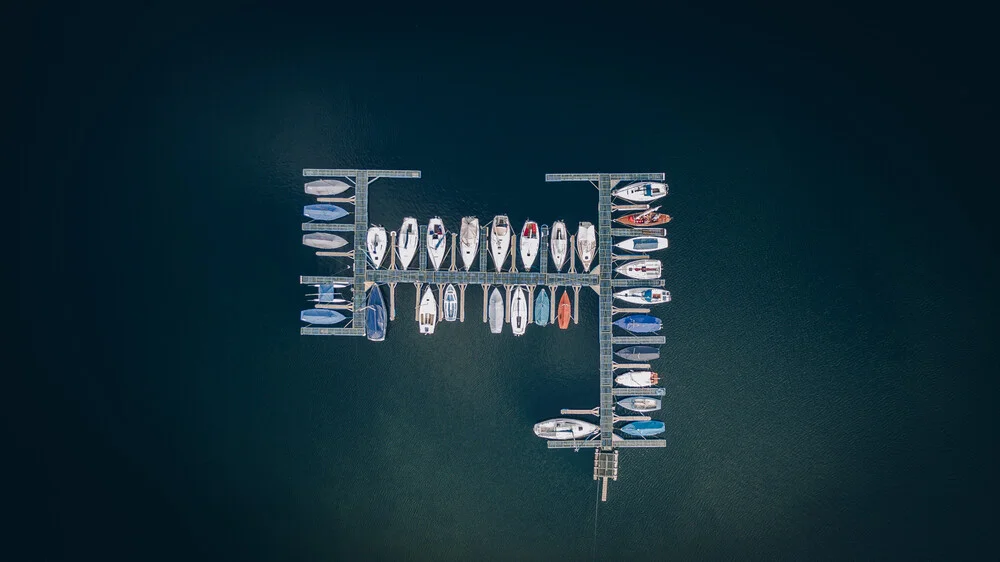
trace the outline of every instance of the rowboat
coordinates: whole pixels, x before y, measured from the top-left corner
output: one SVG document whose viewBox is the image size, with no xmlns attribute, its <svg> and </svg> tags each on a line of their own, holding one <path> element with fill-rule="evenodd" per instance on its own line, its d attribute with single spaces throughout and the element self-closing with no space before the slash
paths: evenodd
<svg viewBox="0 0 1000 562">
<path fill-rule="evenodd" d="M 315 248 L 326 250 L 331 250 L 339 248 L 347 244 L 347 240 L 340 236 L 327 233 L 320 232 L 318 233 L 311 233 L 303 235 L 302 241 L 304 245 Z"/>
<path fill-rule="evenodd" d="M 418 224 L 415 218 L 411 217 L 404 218 L 397 242 L 402 270 L 406 270 L 416 254 L 419 243 Z"/>
<path fill-rule="evenodd" d="M 310 309 L 301 311 L 300 316 L 300 320 L 307 323 L 321 325 L 335 324 L 343 321 L 346 317 L 338 311 L 329 309 Z"/>
<path fill-rule="evenodd" d="M 552 258 L 557 270 L 560 271 L 566 261 L 568 246 L 568 234 L 564 221 L 556 221 L 553 225 L 550 242 Z"/>
<path fill-rule="evenodd" d="M 334 180 L 324 179 L 309 182 L 304 184 L 305 193 L 318 196 L 327 196 L 336 195 L 345 191 L 351 187 L 351 185 L 339 180 Z"/>
<path fill-rule="evenodd" d="M 614 190 L 611 195 L 633 202 L 640 203 L 649 202 L 664 197 L 668 192 L 668 188 L 667 184 L 658 182 L 636 182 Z"/>
<path fill-rule="evenodd" d="M 655 288 L 630 288 L 614 293 L 614 297 L 620 300 L 631 303 L 649 305 L 670 302 L 671 298 L 670 292 L 663 289 Z"/>
<path fill-rule="evenodd" d="M 418 321 L 421 334 L 433 334 L 437 320 L 437 303 L 430 286 L 428 286 L 425 291 L 420 303 L 418 314 Z"/>
<path fill-rule="evenodd" d="M 511 309 L 510 318 L 513 334 L 519 336 L 525 333 L 528 320 L 527 305 L 528 304 L 525 291 L 522 287 L 517 287 L 514 292 L 511 301 Z"/>
<path fill-rule="evenodd" d="M 530 271 L 533 264 L 536 259 L 539 247 L 539 231 L 538 224 L 534 221 L 529 220 L 525 222 L 521 234 L 519 250 L 525 271 Z"/>
<path fill-rule="evenodd" d="M 587 222 L 580 222 L 576 240 L 578 254 L 583 265 L 584 272 L 588 272 L 597 250 L 597 242 L 594 224 Z"/>
<path fill-rule="evenodd" d="M 378 285 L 373 285 L 367 301 L 365 326 L 367 339 L 371 341 L 382 341 L 385 339 L 386 327 L 386 310 L 382 295 Z"/>
<path fill-rule="evenodd" d="M 658 260 L 645 259 L 647 260 L 637 260 L 628 262 L 616 268 L 617 273 L 636 279 L 656 279 L 660 277 L 662 272 L 662 263 Z"/>
<path fill-rule="evenodd" d="M 625 409 L 637 412 L 649 412 L 656 411 L 661 409 L 661 400 L 656 398 L 640 396 L 631 396 L 616 402 L 619 406 Z"/>
<path fill-rule="evenodd" d="M 491 332 L 495 334 L 502 332 L 504 321 L 504 302 L 503 297 L 498 288 L 494 288 L 491 293 L 488 306 L 488 318 Z"/>
<path fill-rule="evenodd" d="M 640 236 L 627 239 L 617 243 L 616 246 L 624 250 L 634 252 L 643 252 L 656 251 L 668 248 L 668 239 L 664 237 L 646 236 Z"/>
<path fill-rule="evenodd" d="M 647 387 L 655 385 L 659 382 L 658 373 L 651 371 L 631 371 L 620 375 L 615 378 L 615 382 L 620 385 L 627 387 Z"/>
<path fill-rule="evenodd" d="M 458 298 L 456 290 L 453 284 L 448 284 L 445 290 L 443 300 L 443 305 L 444 321 L 454 321 L 458 319 L 459 305 Z"/>
<path fill-rule="evenodd" d="M 543 287 L 539 289 L 539 293 L 535 300 L 533 314 L 534 312 L 534 320 L 535 324 L 541 327 L 545 327 L 549 323 L 550 309 L 550 301 L 547 290 Z"/>
<path fill-rule="evenodd" d="M 385 256 L 387 248 L 388 241 L 385 229 L 381 226 L 373 226 L 368 229 L 366 242 L 369 257 L 375 269 L 379 268 Z"/>
<path fill-rule="evenodd" d="M 446 234 L 442 220 L 438 217 L 433 217 L 429 222 L 427 232 L 427 238 L 426 242 L 428 254 L 435 270 L 439 269 L 445 254 L 447 246 L 446 239 Z"/>
<path fill-rule="evenodd" d="M 328 204 L 316 204 L 304 206 L 303 211 L 304 216 L 315 220 L 326 221 L 333 221 L 348 215 L 347 211 L 337 206 Z"/>
<path fill-rule="evenodd" d="M 570 300 L 568 296 L 568 291 L 565 288 L 559 302 L 557 312 L 557 319 L 559 328 L 564 330 L 568 328 L 569 322 L 571 318 L 571 309 Z"/>
<path fill-rule="evenodd" d="M 594 424 L 574 419 L 564 418 L 557 418 L 548 420 L 535 424 L 533 428 L 534 434 L 545 439 L 558 440 L 582 439 L 596 433 L 600 427 Z"/>
<path fill-rule="evenodd" d="M 461 222 L 460 237 L 461 254 L 464 270 L 469 271 L 476 257 L 480 239 L 479 222 L 477 217 L 464 217 Z"/>
<path fill-rule="evenodd" d="M 639 213 L 631 214 L 616 218 L 615 221 L 629 226 L 640 226 L 644 227 L 661 225 L 670 222 L 671 216 L 657 212 L 660 207 L 656 207 Z"/>
<path fill-rule="evenodd" d="M 506 215 L 499 215 L 494 218 L 490 234 L 490 249 L 497 272 L 501 271 L 506 259 L 506 257 L 510 250 L 511 238 L 511 230 L 509 220 Z"/>
</svg>

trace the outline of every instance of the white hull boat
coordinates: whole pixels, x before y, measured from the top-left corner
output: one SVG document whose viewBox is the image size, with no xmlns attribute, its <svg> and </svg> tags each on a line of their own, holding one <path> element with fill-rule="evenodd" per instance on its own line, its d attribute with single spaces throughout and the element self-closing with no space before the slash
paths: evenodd
<svg viewBox="0 0 1000 562">
<path fill-rule="evenodd" d="M 339 194 L 349 189 L 351 185 L 339 180 L 331 180 L 326 179 L 309 182 L 304 185 L 305 189 L 305 193 L 317 196 L 330 196 Z"/>
<path fill-rule="evenodd" d="M 517 287 L 514 292 L 511 301 L 511 313 L 510 318 L 513 334 L 519 336 L 524 334 L 528 320 L 528 306 L 526 294 L 522 287 Z"/>
<path fill-rule="evenodd" d="M 507 254 L 510 252 L 511 236 L 511 229 L 508 217 L 505 215 L 499 215 L 494 218 L 490 234 L 490 249 L 497 272 L 501 271 L 506 259 Z"/>
<path fill-rule="evenodd" d="M 588 272 L 597 250 L 597 243 L 595 229 L 593 224 L 588 222 L 580 222 L 577 237 L 577 251 L 583 266 L 584 272 Z"/>
<path fill-rule="evenodd" d="M 662 250 L 668 248 L 668 239 L 664 237 L 646 236 L 640 236 L 627 239 L 617 243 L 616 246 L 621 249 L 632 252 L 645 252 Z"/>
<path fill-rule="evenodd" d="M 347 244 L 347 240 L 337 235 L 326 233 L 311 233 L 303 235 L 303 244 L 310 247 L 326 250 L 333 250 L 341 247 Z"/>
<path fill-rule="evenodd" d="M 519 249 L 523 265 L 525 271 L 529 271 L 537 258 L 540 240 L 540 236 L 538 224 L 534 221 L 529 220 L 525 223 L 521 233 Z"/>
<path fill-rule="evenodd" d="M 623 301 L 636 304 L 649 305 L 670 302 L 671 298 L 670 292 L 663 289 L 655 288 L 631 288 L 614 293 L 614 297 Z"/>
<path fill-rule="evenodd" d="M 415 256 L 419 243 L 418 223 L 416 219 L 412 217 L 406 217 L 403 222 L 397 242 L 399 253 L 401 268 L 406 270 Z"/>
<path fill-rule="evenodd" d="M 621 274 L 634 279 L 656 279 L 661 276 L 662 268 L 662 263 L 658 260 L 654 260 L 648 259 L 646 260 L 637 260 L 628 262 L 616 268 L 616 271 Z"/>
<path fill-rule="evenodd" d="M 615 378 L 615 382 L 622 386 L 635 388 L 648 387 L 658 384 L 659 380 L 657 373 L 652 371 L 631 371 L 620 375 Z"/>
<path fill-rule="evenodd" d="M 461 254 L 464 268 L 467 272 L 474 263 L 478 249 L 480 238 L 479 222 L 477 217 L 464 217 L 461 223 L 460 238 Z"/>
<path fill-rule="evenodd" d="M 611 195 L 636 203 L 644 203 L 656 200 L 665 196 L 668 192 L 668 188 L 667 184 L 658 182 L 636 182 L 614 190 Z"/>
<path fill-rule="evenodd" d="M 437 304 L 432 289 L 428 285 L 421 300 L 418 314 L 420 331 L 421 334 L 433 334 L 437 320 Z"/>
<path fill-rule="evenodd" d="M 504 321 L 504 302 L 502 294 L 498 288 L 494 288 L 491 293 L 489 300 L 488 311 L 488 318 L 491 332 L 497 334 L 502 332 Z"/>
<path fill-rule="evenodd" d="M 388 245 L 388 241 L 385 229 L 380 226 L 373 226 L 369 228 L 367 235 L 367 247 L 368 255 L 375 269 L 379 268 L 387 252 Z"/>
<path fill-rule="evenodd" d="M 444 320 L 450 322 L 458 320 L 459 305 L 457 292 L 453 284 L 448 284 L 445 290 L 443 300 L 443 306 Z"/>
<path fill-rule="evenodd" d="M 599 426 L 594 424 L 574 419 L 564 418 L 557 418 L 544 421 L 534 425 L 533 432 L 538 436 L 546 439 L 557 440 L 583 439 L 595 433 L 599 430 Z"/>
<path fill-rule="evenodd" d="M 447 248 L 446 235 L 442 220 L 438 217 L 434 217 L 429 222 L 427 232 L 427 238 L 426 242 L 428 255 L 435 270 L 439 269 L 443 260 Z"/>
<path fill-rule="evenodd" d="M 550 242 L 552 259 L 556 267 L 557 271 L 561 270 L 566 261 L 568 246 L 568 234 L 564 221 L 556 221 L 553 225 Z"/>
<path fill-rule="evenodd" d="M 631 396 L 616 402 L 619 406 L 625 409 L 641 413 L 657 411 L 661 409 L 661 400 L 655 398 L 640 396 Z"/>
</svg>

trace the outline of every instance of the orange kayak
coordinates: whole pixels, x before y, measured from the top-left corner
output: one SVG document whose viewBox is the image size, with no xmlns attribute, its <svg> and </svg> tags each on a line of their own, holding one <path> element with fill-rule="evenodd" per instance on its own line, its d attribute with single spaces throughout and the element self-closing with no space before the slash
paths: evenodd
<svg viewBox="0 0 1000 562">
<path fill-rule="evenodd" d="M 558 306 L 557 319 L 559 328 L 564 330 L 567 329 L 570 321 L 571 313 L 571 309 L 570 300 L 568 296 L 568 291 L 564 290 Z"/>
</svg>

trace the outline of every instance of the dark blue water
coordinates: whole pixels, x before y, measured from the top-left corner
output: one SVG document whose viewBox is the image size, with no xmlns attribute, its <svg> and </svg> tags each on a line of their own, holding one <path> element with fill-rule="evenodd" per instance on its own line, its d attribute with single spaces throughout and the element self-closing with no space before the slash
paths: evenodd
<svg viewBox="0 0 1000 562">
<path fill-rule="evenodd" d="M 13 446 L 14 559 L 517 559 L 788 559 L 987 558 L 996 416 L 984 407 L 994 387 L 988 309 L 996 279 L 991 224 L 977 197 L 977 178 L 958 159 L 986 155 L 981 147 L 959 153 L 955 135 L 975 136 L 983 104 L 958 81 L 974 63 L 927 46 L 910 22 L 870 14 L 846 22 L 834 15 L 675 14 L 658 32 L 557 14 L 539 14 L 524 28 L 499 16 L 487 30 L 454 19 L 391 21 L 391 30 L 351 30 L 347 13 L 118 11 L 89 8 L 38 14 L 25 25 L 37 48 L 14 69 L 26 92 L 16 123 L 25 126 L 13 180 L 19 190 L 18 378 L 4 408 Z M 481 321 L 481 289 L 469 288 L 465 324 L 445 324 L 430 339 L 416 333 L 413 286 L 400 286 L 386 342 L 299 336 L 300 275 L 341 273 L 343 264 L 317 259 L 299 244 L 305 166 L 422 169 L 421 180 L 378 180 L 371 188 L 370 220 L 396 230 L 403 216 L 440 216 L 454 229 L 463 215 L 508 214 L 514 223 L 596 220 L 596 190 L 587 184 L 545 184 L 546 172 L 664 171 L 672 190 L 663 208 L 673 216 L 664 276 L 674 301 L 658 310 L 668 339 L 656 368 L 663 375 L 667 449 L 625 451 L 608 502 L 597 507 L 591 452 L 547 451 L 530 426 L 565 409 L 597 405 L 596 294 L 582 291 L 581 320 L 568 331 L 532 329 L 522 338 L 492 336 Z"/>
</svg>

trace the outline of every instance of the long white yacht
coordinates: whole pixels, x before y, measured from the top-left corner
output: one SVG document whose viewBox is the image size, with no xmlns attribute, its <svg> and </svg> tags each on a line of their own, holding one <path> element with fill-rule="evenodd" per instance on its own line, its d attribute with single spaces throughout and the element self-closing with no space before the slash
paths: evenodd
<svg viewBox="0 0 1000 562">
<path fill-rule="evenodd" d="M 504 323 L 504 300 L 499 288 L 493 288 L 489 299 L 488 310 L 488 318 L 491 332 L 495 334 L 502 332 Z"/>
<path fill-rule="evenodd" d="M 556 221 L 553 225 L 550 242 L 552 258 L 557 270 L 560 271 L 565 263 L 567 255 L 568 245 L 568 233 L 564 221 Z"/>
<path fill-rule="evenodd" d="M 646 259 L 642 260 L 637 260 L 628 262 L 616 268 L 616 271 L 621 274 L 636 279 L 658 279 L 661 275 L 662 269 L 662 265 L 659 260 Z"/>
<path fill-rule="evenodd" d="M 668 239 L 665 237 L 649 236 L 640 236 L 626 239 L 616 244 L 617 247 L 627 251 L 638 252 L 656 251 L 668 248 Z"/>
<path fill-rule="evenodd" d="M 480 237 L 479 222 L 477 217 L 464 217 L 461 222 L 460 239 L 461 255 L 464 268 L 467 272 L 474 263 L 478 249 Z"/>
<path fill-rule="evenodd" d="M 663 197 L 668 194 L 668 188 L 667 184 L 658 182 L 636 182 L 614 190 L 611 195 L 633 202 L 642 203 L 653 201 Z"/>
<path fill-rule="evenodd" d="M 401 266 L 402 270 L 406 270 L 415 256 L 419 243 L 418 224 L 416 219 L 411 217 L 404 218 L 397 242 Z"/>
<path fill-rule="evenodd" d="M 437 303 L 430 285 L 428 285 L 421 300 L 418 313 L 418 319 L 421 334 L 433 334 L 437 320 Z"/>
<path fill-rule="evenodd" d="M 658 288 L 648 288 L 637 287 L 630 288 L 614 293 L 614 297 L 620 300 L 631 303 L 646 305 L 665 303 L 671 301 L 671 295 L 669 291 Z"/>
<path fill-rule="evenodd" d="M 559 440 L 582 439 L 591 435 L 599 430 L 599 426 L 594 424 L 579 420 L 567 418 L 555 418 L 535 424 L 533 428 L 535 435 L 546 439 L 555 440 Z"/>
<path fill-rule="evenodd" d="M 534 221 L 526 221 L 522 230 L 519 245 L 519 249 L 523 265 L 525 271 L 530 271 L 537 257 L 540 243 L 540 236 L 538 224 Z"/>
<path fill-rule="evenodd" d="M 525 290 L 519 286 L 514 291 L 511 301 L 511 310 L 510 321 L 513 333 L 516 336 L 524 335 L 528 320 L 528 305 Z"/>
<path fill-rule="evenodd" d="M 583 266 L 584 272 L 588 272 L 597 250 L 597 242 L 595 228 L 593 224 L 589 222 L 580 222 L 576 240 L 578 253 Z"/>
<path fill-rule="evenodd" d="M 367 245 L 368 255 L 375 269 L 379 268 L 387 252 L 388 241 L 385 229 L 381 226 L 376 225 L 369 228 L 366 241 Z"/>
<path fill-rule="evenodd" d="M 443 260 L 447 248 L 446 235 L 442 220 L 438 217 L 433 217 L 429 222 L 427 232 L 427 238 L 426 242 L 428 255 L 435 270 L 439 269 Z"/>
<path fill-rule="evenodd" d="M 506 259 L 506 257 L 510 250 L 511 238 L 511 229 L 508 217 L 505 215 L 499 215 L 494 218 L 490 234 L 490 250 L 492 254 L 495 266 L 497 271 L 501 271 Z"/>
<path fill-rule="evenodd" d="M 651 371 L 630 371 L 620 375 L 615 378 L 615 382 L 621 386 L 637 388 L 642 387 L 648 387 L 656 385 L 659 381 L 659 377 L 658 373 Z"/>
</svg>

